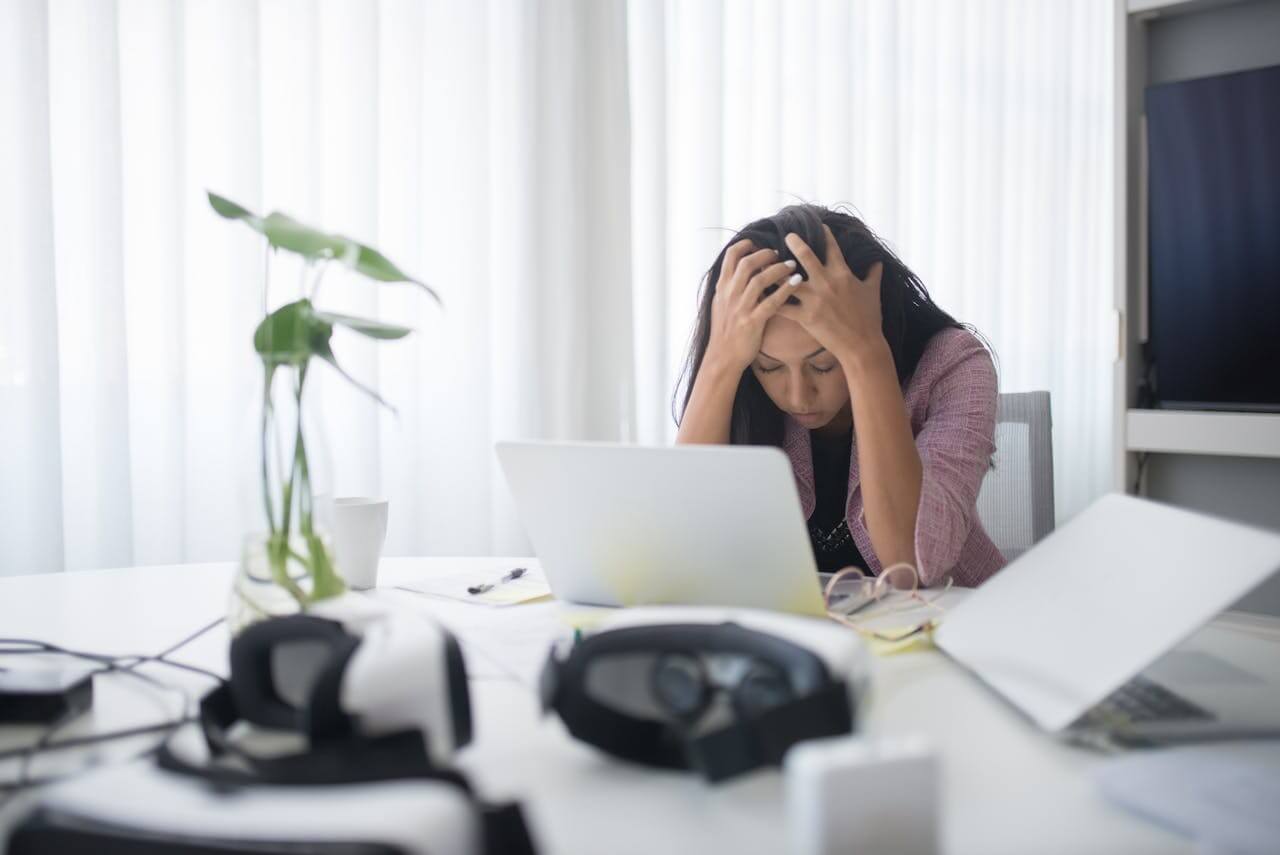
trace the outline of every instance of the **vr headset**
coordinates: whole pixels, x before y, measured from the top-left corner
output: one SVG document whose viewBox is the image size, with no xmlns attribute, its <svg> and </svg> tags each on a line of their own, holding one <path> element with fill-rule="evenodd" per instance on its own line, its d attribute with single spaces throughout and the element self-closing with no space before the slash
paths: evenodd
<svg viewBox="0 0 1280 855">
<path fill-rule="evenodd" d="M 689 607 L 629 608 L 585 638 L 553 649 L 543 672 L 541 690 L 544 710 L 555 710 L 574 737 L 629 761 L 662 768 L 695 770 L 714 783 L 766 766 L 778 766 L 789 747 L 806 739 L 852 733 L 868 682 L 869 654 L 856 634 L 822 621 L 758 611 Z"/>
<path fill-rule="evenodd" d="M 8 852 L 213 852 L 333 851 L 337 852 L 530 853 L 534 851 L 518 804 L 488 805 L 476 799 L 465 776 L 449 767 L 455 753 L 472 739 L 471 715 L 465 666 L 457 640 L 443 627 L 413 611 L 393 611 L 363 597 L 316 605 L 309 613 L 265 620 L 247 627 L 230 645 L 230 680 L 201 699 L 199 731 L 189 726 L 164 744 L 154 760 L 105 768 L 53 787 L 10 840 Z M 269 729 L 265 739 L 242 738 L 243 722 Z M 303 749 L 281 752 L 281 742 Z"/>
<path fill-rule="evenodd" d="M 310 782 L 333 774 L 335 782 L 412 777 L 447 766 L 457 750 L 471 742 L 471 714 L 465 667 L 458 641 L 444 628 L 415 612 L 387 610 L 368 603 L 343 602 L 340 613 L 324 603 L 307 613 L 253 623 L 231 642 L 229 681 L 202 699 L 199 716 L 209 751 L 216 757 L 232 755 L 257 778 L 279 783 Z M 250 756 L 230 739 L 227 732 L 240 720 L 278 731 L 290 731 L 304 736 L 311 750 L 281 759 Z M 361 759 L 350 768 L 331 771 L 321 758 L 359 753 Z M 181 772 L 182 762 L 171 752 L 161 752 L 161 763 Z"/>
</svg>

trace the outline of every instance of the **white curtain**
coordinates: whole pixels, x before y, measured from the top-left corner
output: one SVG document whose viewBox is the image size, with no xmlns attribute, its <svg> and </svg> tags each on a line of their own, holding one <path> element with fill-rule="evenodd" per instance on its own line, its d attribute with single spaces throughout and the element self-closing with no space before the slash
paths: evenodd
<svg viewBox="0 0 1280 855">
<path fill-rule="evenodd" d="M 847 205 L 863 217 L 922 279 L 939 305 L 984 333 L 997 353 L 1002 392 L 1048 389 L 1052 397 L 1058 519 L 1068 518 L 1110 487 L 1111 368 L 1117 332 L 1112 307 L 1112 3 L 1108 0 L 670 0 L 629 4 L 637 389 L 668 398 L 688 342 L 698 281 L 734 229 L 798 200 Z M 673 436 L 668 406 L 638 406 L 638 437 L 655 442 Z"/>
<path fill-rule="evenodd" d="M 252 515 L 258 373 L 249 337 L 263 309 L 264 252 L 251 231 L 214 217 L 203 196 L 208 188 L 262 211 L 275 209 L 371 243 L 442 292 L 443 311 L 413 289 L 328 273 L 320 303 L 416 327 L 405 342 L 336 341 L 344 365 L 399 407 L 398 418 L 380 411 L 321 366 L 318 385 L 332 489 L 391 498 L 388 554 L 514 553 L 528 549 L 494 463 L 491 443 L 506 436 L 669 441 L 671 390 L 688 335 L 699 277 L 731 230 L 796 198 L 853 204 L 923 278 L 943 306 L 986 332 L 999 354 L 1003 389 L 1048 388 L 1054 395 L 1059 515 L 1072 513 L 1108 485 L 1110 308 L 1110 20 L 1107 0 L 858 0 L 747 2 L 691 0 L 8 0 L 0 6 L 0 574 L 233 558 Z M 271 262 L 271 305 L 296 296 L 299 267 L 284 256 Z"/>
<path fill-rule="evenodd" d="M 399 418 L 385 414 L 322 366 L 318 387 L 333 490 L 390 497 L 389 554 L 524 552 L 528 547 L 501 488 L 491 444 L 503 437 L 627 439 L 632 433 L 625 3 L 259 0 L 9 0 L 0 6 L 0 505 L 0 573 L 232 559 L 254 512 L 254 427 L 261 380 L 249 339 L 263 309 L 264 252 L 255 234 L 214 216 L 203 195 L 207 188 L 262 211 L 274 209 L 373 244 L 442 293 L 443 311 L 410 286 L 379 286 L 331 271 L 319 300 L 329 308 L 409 324 L 418 332 L 403 342 L 336 341 L 344 366 L 399 407 Z M 295 297 L 300 266 L 283 256 L 272 263 L 272 305 Z"/>
</svg>

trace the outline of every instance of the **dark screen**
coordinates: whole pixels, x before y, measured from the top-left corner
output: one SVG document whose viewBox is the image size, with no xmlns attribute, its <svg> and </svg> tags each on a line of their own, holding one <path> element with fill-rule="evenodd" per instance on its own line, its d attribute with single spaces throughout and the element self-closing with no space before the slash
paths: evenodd
<svg viewBox="0 0 1280 855">
<path fill-rule="evenodd" d="M 1280 65 L 1271 68 L 1149 87 L 1145 102 L 1148 125 L 1150 245 L 1150 338 L 1158 400 L 1164 406 L 1280 410 Z"/>
</svg>

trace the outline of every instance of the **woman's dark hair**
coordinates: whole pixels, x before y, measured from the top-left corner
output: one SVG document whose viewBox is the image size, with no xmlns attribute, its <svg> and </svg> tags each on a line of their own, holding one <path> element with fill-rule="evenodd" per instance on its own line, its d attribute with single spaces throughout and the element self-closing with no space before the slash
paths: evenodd
<svg viewBox="0 0 1280 855">
<path fill-rule="evenodd" d="M 696 322 L 689 351 L 673 401 L 677 424 L 681 422 L 710 339 L 712 304 L 726 250 L 740 240 L 749 239 L 756 249 L 773 248 L 783 260 L 795 259 L 783 240 L 788 233 L 797 233 L 822 261 L 826 261 L 826 238 L 821 225 L 829 226 L 846 261 L 854 274 L 863 279 L 876 261 L 883 262 L 881 293 L 883 333 L 889 346 L 901 385 L 912 375 L 930 339 L 940 330 L 964 326 L 933 302 L 921 280 L 895 256 L 864 222 L 851 214 L 811 204 L 788 206 L 772 216 L 755 221 L 738 231 L 722 249 L 703 280 Z M 749 367 L 741 378 L 732 410 L 730 440 L 733 444 L 781 445 L 783 437 L 783 414 L 770 399 Z"/>
</svg>

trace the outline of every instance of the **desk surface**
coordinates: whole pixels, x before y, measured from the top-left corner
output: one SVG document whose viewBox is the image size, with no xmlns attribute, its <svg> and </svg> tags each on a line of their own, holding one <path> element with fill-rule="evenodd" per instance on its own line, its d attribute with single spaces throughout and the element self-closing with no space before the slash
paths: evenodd
<svg viewBox="0 0 1280 855">
<path fill-rule="evenodd" d="M 548 640 L 566 631 L 566 606 L 551 601 L 505 608 L 475 606 L 417 595 L 392 588 L 437 573 L 465 568 L 510 568 L 512 559 L 490 558 L 384 559 L 375 596 L 412 604 L 435 615 L 459 636 L 467 660 L 476 724 L 474 743 L 460 755 L 460 764 L 490 798 L 522 798 L 534 833 L 546 853 L 704 852 L 775 853 L 786 850 L 782 781 L 777 770 L 762 771 L 714 788 L 689 775 L 641 768 L 618 762 L 570 739 L 556 719 L 541 717 L 533 686 Z M 953 853 L 1193 852 L 1193 843 L 1133 817 L 1103 800 L 1092 778 L 1104 755 L 1054 742 L 940 653 L 929 651 L 878 658 L 865 730 L 873 734 L 925 734 L 939 747 L 943 771 L 942 851 Z M 38 639 L 96 652 L 127 654 L 158 652 L 225 613 L 232 565 L 211 564 L 138 568 L 0 579 L 0 636 Z M 95 710 L 66 735 L 118 727 L 167 714 L 141 689 L 100 692 Z M 227 635 L 222 626 L 181 650 L 174 658 L 225 673 Z M 1219 634 L 1267 629 L 1222 619 L 1212 629 Z M 163 674 L 195 692 L 203 688 L 198 675 Z M 0 748 L 30 741 L 30 733 L 0 733 Z M 10 780 L 16 766 L 0 762 L 0 775 Z"/>
</svg>

